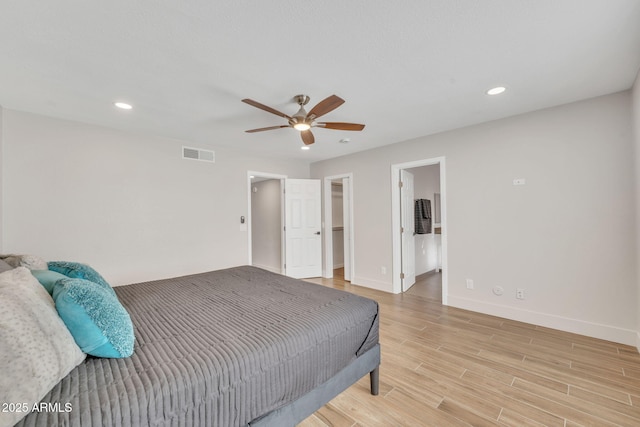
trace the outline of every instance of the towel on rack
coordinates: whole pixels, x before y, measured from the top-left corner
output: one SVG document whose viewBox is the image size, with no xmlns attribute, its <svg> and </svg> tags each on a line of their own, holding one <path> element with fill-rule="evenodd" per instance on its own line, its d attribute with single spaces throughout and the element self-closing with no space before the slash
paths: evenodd
<svg viewBox="0 0 640 427">
<path fill-rule="evenodd" d="M 415 202 L 415 234 L 427 234 L 431 233 L 432 229 L 431 201 L 427 199 L 416 199 Z"/>
</svg>

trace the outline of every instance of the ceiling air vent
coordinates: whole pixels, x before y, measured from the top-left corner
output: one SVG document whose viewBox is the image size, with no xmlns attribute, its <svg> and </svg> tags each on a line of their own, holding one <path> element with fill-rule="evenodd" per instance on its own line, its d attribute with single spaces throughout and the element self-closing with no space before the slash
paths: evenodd
<svg viewBox="0 0 640 427">
<path fill-rule="evenodd" d="M 183 159 L 187 159 L 205 161 L 215 163 L 215 151 L 206 150 L 182 146 L 183 152 L 182 154 Z"/>
</svg>

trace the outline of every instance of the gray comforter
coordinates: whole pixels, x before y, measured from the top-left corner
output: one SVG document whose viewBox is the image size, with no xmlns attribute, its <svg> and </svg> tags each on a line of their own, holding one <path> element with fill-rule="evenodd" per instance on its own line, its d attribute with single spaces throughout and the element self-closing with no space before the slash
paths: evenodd
<svg viewBox="0 0 640 427">
<path fill-rule="evenodd" d="M 230 269 L 115 288 L 117 295 L 130 314 L 135 328 L 136 339 L 134 355 L 127 359 L 103 359 L 90 357 L 60 382 L 43 400 L 59 404 L 71 403 L 72 411 L 31 413 L 18 424 L 24 426 L 241 426 L 296 399 L 326 381 L 378 342 L 378 307 L 375 301 L 337 290 L 285 277 L 252 267 L 239 267 Z"/>
</svg>

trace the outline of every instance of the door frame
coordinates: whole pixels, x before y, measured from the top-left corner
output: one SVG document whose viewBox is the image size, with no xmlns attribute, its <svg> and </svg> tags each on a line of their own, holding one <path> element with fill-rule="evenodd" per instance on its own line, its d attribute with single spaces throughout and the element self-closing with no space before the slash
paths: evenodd
<svg viewBox="0 0 640 427">
<path fill-rule="evenodd" d="M 446 177 L 445 156 L 431 158 L 401 163 L 391 165 L 391 193 L 392 201 L 391 205 L 392 227 L 392 292 L 396 294 L 402 292 L 402 280 L 400 275 L 402 270 L 402 260 L 401 249 L 402 249 L 400 229 L 401 225 L 400 192 L 399 184 L 400 178 L 400 170 L 439 164 L 440 170 L 441 218 L 442 276 L 442 304 L 447 306 L 448 286 L 448 270 L 447 229 L 447 212 Z"/>
<path fill-rule="evenodd" d="M 355 246 L 354 233 L 353 172 L 329 176 L 323 178 L 324 213 L 323 232 L 324 239 L 323 274 L 324 278 L 333 278 L 333 255 L 329 256 L 333 251 L 332 224 L 332 196 L 331 181 L 338 179 L 348 178 L 348 188 L 349 200 L 348 207 L 349 215 L 348 222 L 350 247 L 348 253 L 343 254 L 345 257 L 349 256 L 351 277 L 349 279 L 351 282 L 355 276 L 355 253 L 354 248 Z"/>
<path fill-rule="evenodd" d="M 285 274 L 285 256 L 286 258 L 285 247 L 284 222 L 285 220 L 284 181 L 287 177 L 287 175 L 276 174 L 256 171 L 247 171 L 247 198 L 248 202 L 247 225 L 248 253 L 248 265 L 252 265 L 252 219 L 251 215 L 252 209 L 252 176 L 256 178 L 276 179 L 280 179 L 280 193 L 281 215 L 281 225 L 280 229 L 281 241 L 281 257 L 280 274 Z"/>
</svg>

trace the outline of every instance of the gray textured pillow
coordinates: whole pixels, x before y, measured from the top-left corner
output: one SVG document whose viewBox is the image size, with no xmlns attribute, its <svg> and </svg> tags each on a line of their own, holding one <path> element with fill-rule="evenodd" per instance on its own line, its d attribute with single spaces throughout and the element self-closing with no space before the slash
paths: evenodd
<svg viewBox="0 0 640 427">
<path fill-rule="evenodd" d="M 26 267 L 18 267 L 0 274 L 0 299 L 2 306 L 0 313 L 0 402 L 14 402 L 25 403 L 29 410 L 50 390 L 77 365 L 83 361 L 85 357 L 61 319 L 58 315 L 51 297 Z M 14 424 L 27 414 L 23 412 L 8 412 L 0 411 L 0 426 L 9 426 Z"/>
<path fill-rule="evenodd" d="M 13 267 L 4 261 L 0 259 L 0 273 L 13 269 Z"/>
</svg>

